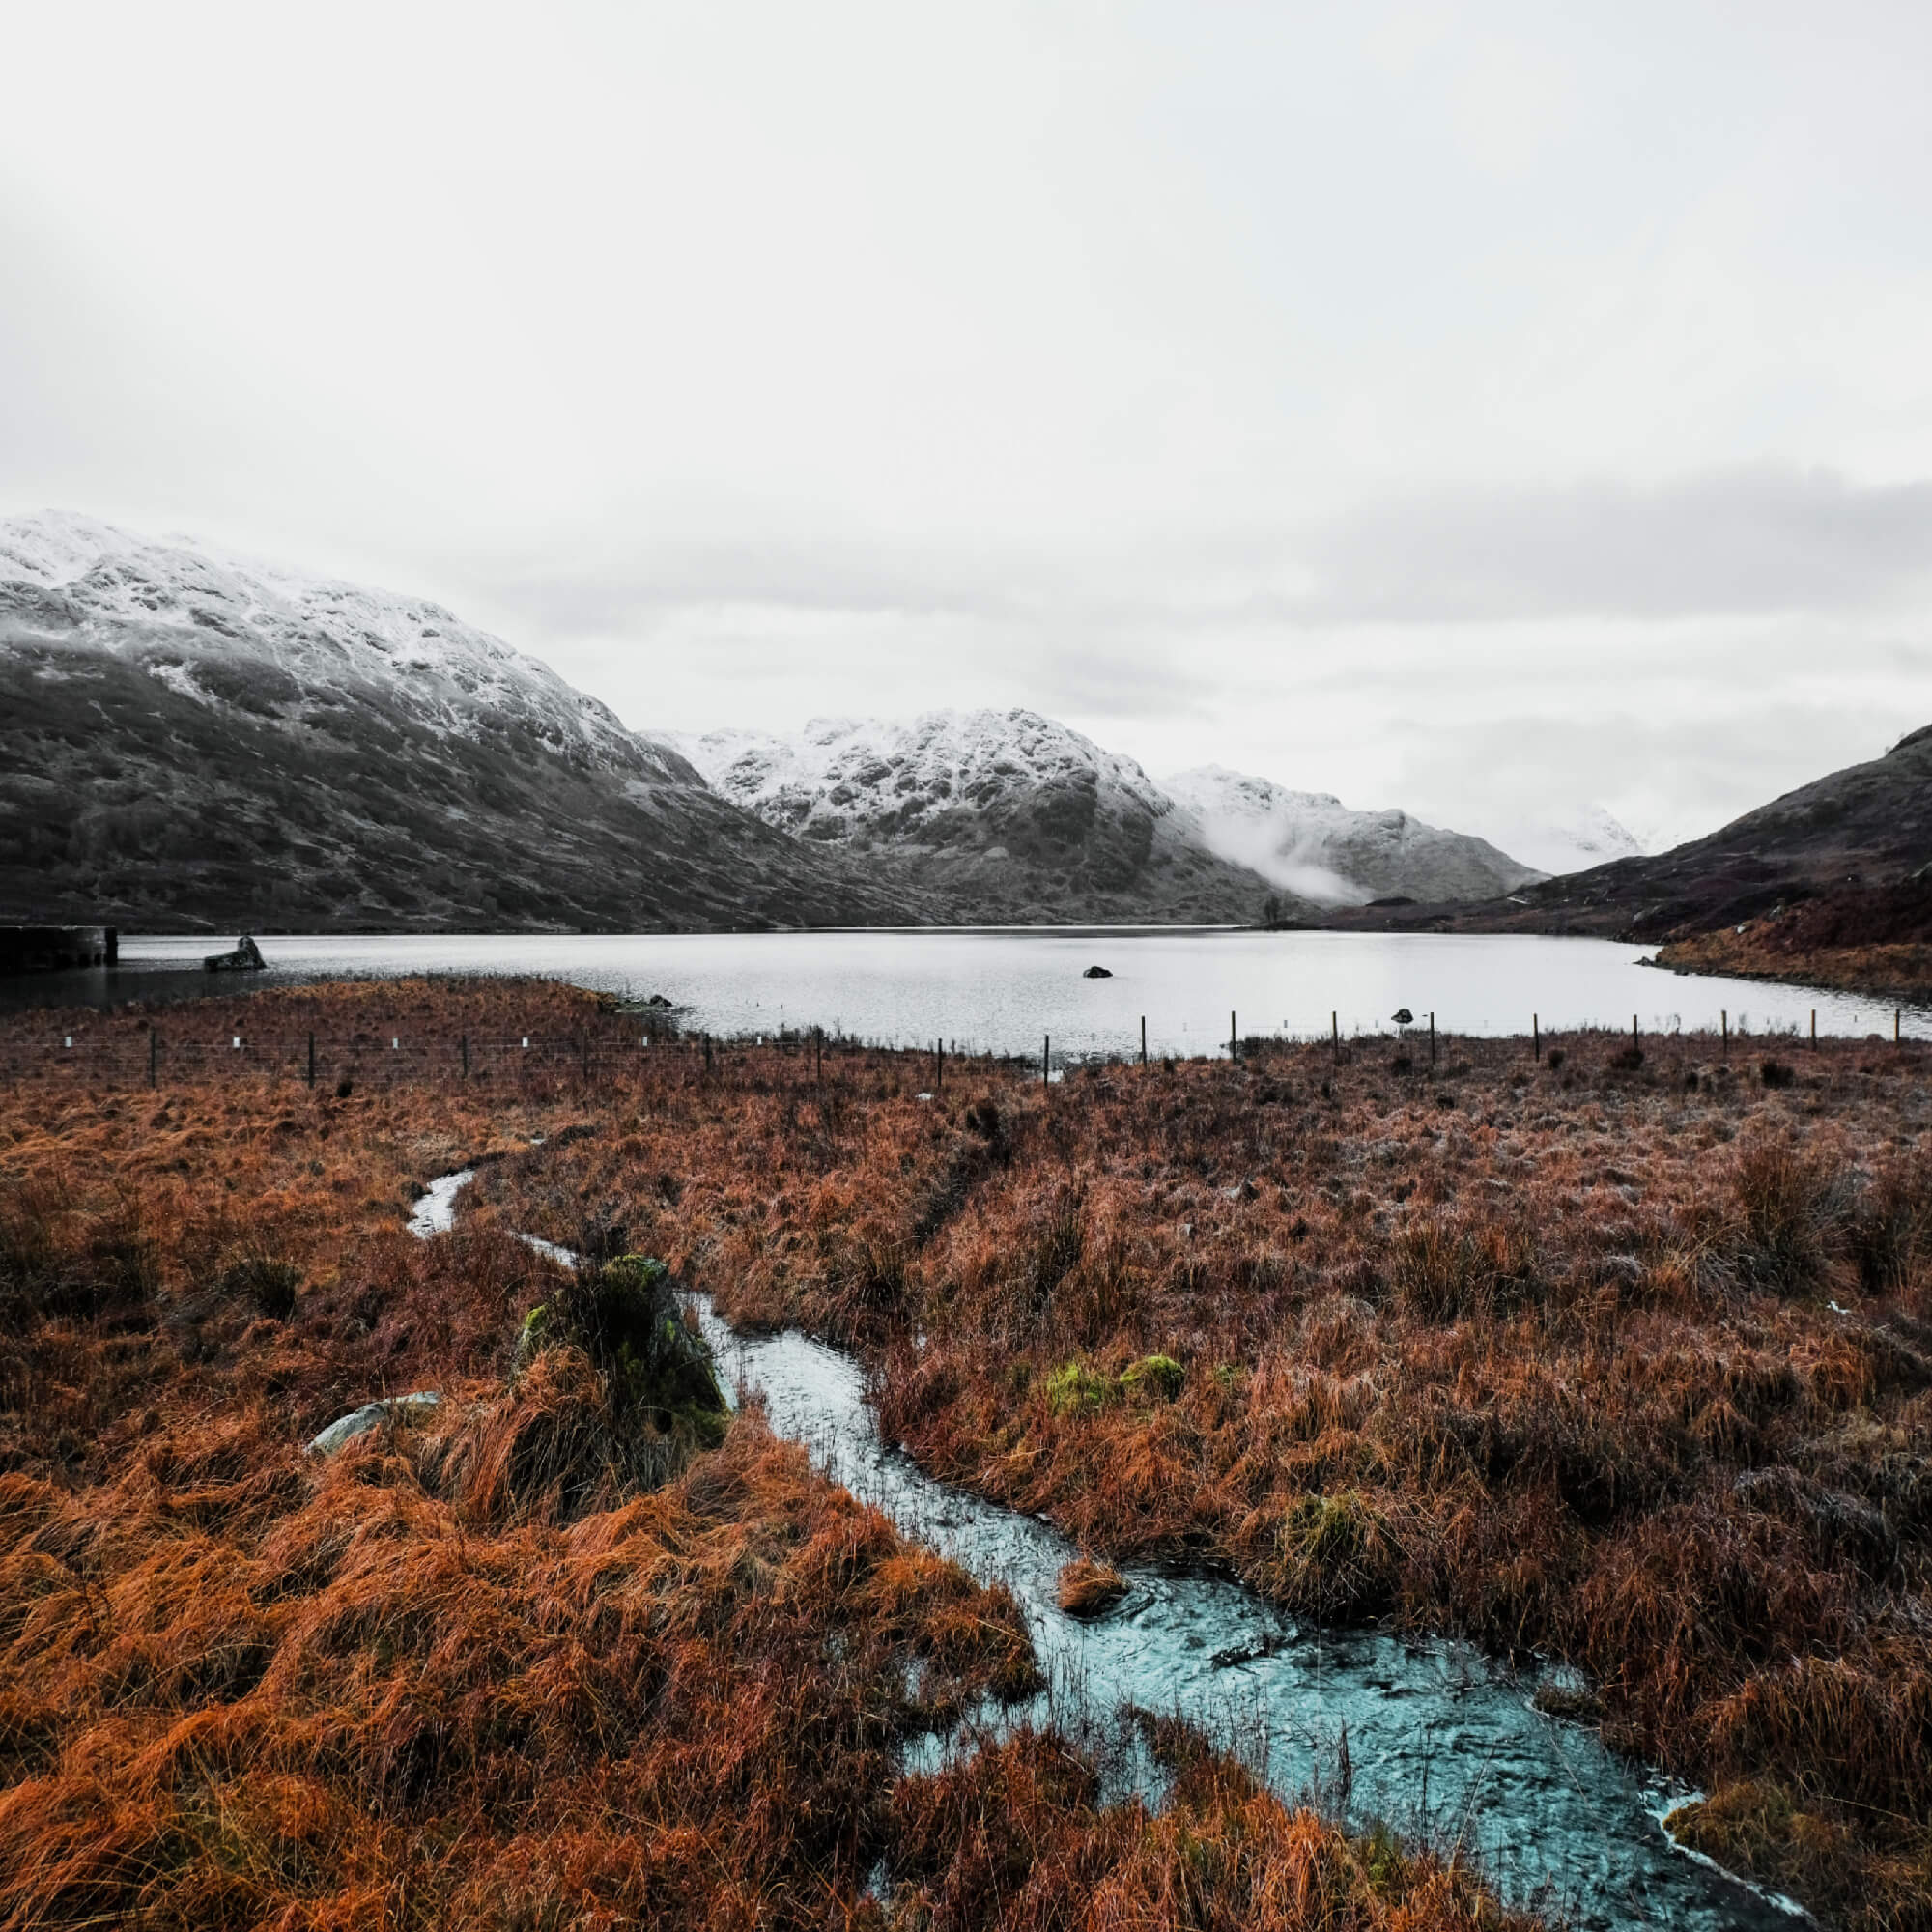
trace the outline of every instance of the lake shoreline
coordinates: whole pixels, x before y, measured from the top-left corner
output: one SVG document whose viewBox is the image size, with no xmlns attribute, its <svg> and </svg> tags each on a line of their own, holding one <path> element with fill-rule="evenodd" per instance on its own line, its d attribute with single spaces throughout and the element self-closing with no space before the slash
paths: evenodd
<svg viewBox="0 0 1932 1932">
<path fill-rule="evenodd" d="M 1402 1010 L 1444 1036 L 1490 1037 L 1636 1023 L 1645 1036 L 1746 1023 L 1754 1031 L 1807 1031 L 1815 1004 L 1821 1032 L 1853 1037 L 1892 1027 L 1892 1011 L 1854 993 L 1808 994 L 1783 982 L 1634 974 L 1648 949 L 1600 940 L 1514 935 L 1376 934 L 1338 930 L 1067 925 L 1060 928 L 846 929 L 801 933 L 558 936 L 270 936 L 262 943 L 268 970 L 212 980 L 202 970 L 208 940 L 130 933 L 116 967 L 0 982 L 0 1010 L 77 1009 L 245 995 L 254 988 L 395 979 L 550 978 L 613 996 L 631 1006 L 666 1001 L 685 1027 L 727 1038 L 822 1031 L 900 1046 L 1049 1057 L 1053 1065 L 1139 1056 L 1225 1057 L 1230 1039 L 1347 1037 L 1388 1032 Z M 1903 1031 L 1932 1037 L 1932 1008 L 1908 1011 Z"/>
</svg>

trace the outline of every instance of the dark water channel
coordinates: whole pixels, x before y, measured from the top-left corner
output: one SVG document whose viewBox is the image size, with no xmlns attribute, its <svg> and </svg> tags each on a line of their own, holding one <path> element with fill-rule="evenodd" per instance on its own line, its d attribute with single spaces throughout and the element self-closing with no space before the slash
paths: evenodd
<svg viewBox="0 0 1932 1932">
<path fill-rule="evenodd" d="M 1471 1852 L 1511 1901 L 1541 1905 L 1577 1927 L 1771 1928 L 1791 1932 L 1797 1908 L 1766 1897 L 1672 1844 L 1660 1820 L 1690 1792 L 1604 1748 L 1591 1731 L 1535 1710 L 1536 1672 L 1507 1671 L 1463 1641 L 1296 1629 L 1252 1592 L 1223 1578 L 1129 1569 L 1130 1593 L 1111 1614 L 1094 1623 L 1068 1618 L 1056 1605 L 1058 1570 L 1079 1551 L 1050 1526 L 933 1480 L 880 1438 L 858 1361 L 799 1333 L 743 1336 L 719 1318 L 706 1295 L 689 1297 L 729 1384 L 763 1401 L 775 1432 L 804 1444 L 824 1472 L 983 1581 L 1008 1584 L 1025 1611 L 1048 1690 L 997 1721 L 1054 1721 L 1072 1731 L 1105 1731 L 1123 1703 L 1180 1717 L 1241 1757 L 1286 1798 L 1341 1802 L 1351 1826 L 1384 1820 L 1402 1832 Z M 411 1225 L 421 1236 L 448 1227 L 468 1171 L 437 1181 Z M 915 1767 L 973 1746 L 976 1731 L 916 1747 Z M 560 1262 L 569 1251 L 531 1241 Z"/>
</svg>

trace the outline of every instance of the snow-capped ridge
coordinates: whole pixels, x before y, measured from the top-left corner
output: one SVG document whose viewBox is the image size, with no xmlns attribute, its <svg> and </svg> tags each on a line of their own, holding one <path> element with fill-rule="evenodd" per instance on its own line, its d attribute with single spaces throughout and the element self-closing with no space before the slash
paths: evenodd
<svg viewBox="0 0 1932 1932">
<path fill-rule="evenodd" d="M 670 740 L 716 789 L 778 826 L 814 838 L 851 841 L 884 834 L 917 846 L 923 832 L 942 844 L 975 843 L 985 849 L 997 840 L 977 838 L 962 814 L 1013 805 L 1021 796 L 1069 786 L 1091 790 L 1098 802 L 1163 819 L 1174 806 L 1134 760 L 1108 752 L 1073 728 L 1021 706 L 1004 710 L 934 710 L 905 723 L 873 719 L 814 718 L 791 737 L 731 728 Z"/>
<path fill-rule="evenodd" d="M 1243 923 L 1259 918 L 1266 886 L 1251 873 L 1216 858 L 1199 840 L 1191 820 L 1133 759 L 1110 752 L 1065 724 L 1026 708 L 930 711 L 909 721 L 817 717 L 791 736 L 729 729 L 673 741 L 715 789 L 774 826 L 805 839 L 896 855 L 912 862 L 925 881 L 942 880 L 978 918 L 1009 920 L 1016 905 L 1030 918 L 1180 918 Z"/>
<path fill-rule="evenodd" d="M 304 722 L 341 686 L 371 688 L 433 729 L 471 737 L 512 727 L 555 753 L 666 781 L 693 783 L 696 777 L 661 744 L 629 731 L 609 708 L 493 635 L 469 625 L 432 600 L 355 584 L 235 555 L 183 535 L 153 540 L 74 512 L 50 511 L 0 521 L 0 596 L 22 624 L 35 624 L 35 603 L 68 620 L 52 631 L 66 642 L 129 654 L 176 688 L 211 702 L 270 703 L 293 724 Z M 244 689 L 252 666 L 270 675 Z"/>
</svg>

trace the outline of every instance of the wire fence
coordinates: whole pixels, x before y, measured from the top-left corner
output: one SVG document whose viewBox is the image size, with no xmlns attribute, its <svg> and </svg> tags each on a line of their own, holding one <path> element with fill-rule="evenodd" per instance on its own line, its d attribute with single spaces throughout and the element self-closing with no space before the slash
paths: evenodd
<svg viewBox="0 0 1932 1932">
<path fill-rule="evenodd" d="M 58 1031 L 14 1030 L 0 1037 L 0 1082 L 155 1088 L 230 1077 L 347 1091 L 362 1086 L 467 1084 L 511 1090 L 595 1086 L 648 1075 L 784 1084 L 818 1083 L 891 1068 L 917 1076 L 934 1090 L 971 1070 L 978 1075 L 1020 1064 L 1005 1056 L 958 1053 L 943 1040 L 919 1048 L 895 1048 L 847 1037 L 797 1034 L 724 1038 L 654 1028 L 534 1033 L 270 1033 L 67 1025 Z"/>
<path fill-rule="evenodd" d="M 886 1071 L 935 1093 L 952 1077 L 1031 1070 L 1035 1079 L 1056 1082 L 1074 1069 L 1198 1057 L 1150 1050 L 1144 1021 L 1138 1038 L 1074 1046 L 1043 1035 L 1037 1054 L 994 1053 L 947 1038 L 909 1044 L 810 1030 L 723 1037 L 649 1019 L 527 1033 L 335 1030 L 264 1032 L 125 1023 L 104 1015 L 99 1024 L 69 1018 L 53 1029 L 14 1026 L 0 1032 L 0 1081 L 133 1087 L 248 1077 L 348 1091 L 359 1086 L 470 1084 L 506 1089 L 582 1087 L 651 1074 L 787 1085 Z M 1433 1014 L 1403 1017 L 1394 1034 L 1345 1032 L 1334 1014 L 1325 1036 L 1242 1035 L 1231 1012 L 1227 1037 L 1205 1057 L 1235 1062 L 1271 1048 L 1327 1046 L 1338 1065 L 1365 1043 L 1396 1046 L 1402 1067 L 1416 1062 L 1434 1067 L 1451 1038 Z M 1537 1062 L 1564 1037 L 1620 1041 L 1640 1061 L 1644 1044 L 1702 1039 L 1724 1055 L 1766 1045 L 1865 1047 L 1849 1037 L 1821 1040 L 1813 1014 L 1809 1033 L 1776 1027 L 1746 1034 L 1725 1016 L 1712 1035 L 1642 1034 L 1634 1015 L 1630 1029 L 1546 1030 L 1536 1014 L 1519 1042 Z M 1911 1046 L 1894 1016 L 1890 1044 Z"/>
</svg>

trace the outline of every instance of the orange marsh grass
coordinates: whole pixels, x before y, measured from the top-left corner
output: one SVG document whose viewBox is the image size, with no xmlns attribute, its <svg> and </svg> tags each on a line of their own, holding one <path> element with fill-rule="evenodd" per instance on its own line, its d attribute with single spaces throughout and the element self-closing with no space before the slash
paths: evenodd
<svg viewBox="0 0 1932 1932">
<path fill-rule="evenodd" d="M 1162 1747 L 1189 1760 L 1167 1814 L 1098 1804 L 1092 1764 L 1052 1733 L 1031 1733 L 929 1778 L 895 1773 L 898 1737 L 1036 1680 L 1018 1611 L 817 1477 L 751 1412 L 651 1487 L 611 1444 L 620 1420 L 591 1361 L 566 1348 L 514 1367 L 521 1320 L 557 1277 L 507 1231 L 524 1225 L 664 1252 L 710 1278 L 748 1224 L 751 1175 L 709 1166 L 786 1150 L 812 1172 L 794 1231 L 825 1274 L 826 1318 L 897 1347 L 931 1249 L 1027 1148 L 997 1127 L 928 1147 L 910 1080 L 888 1055 L 845 1054 L 823 1099 L 801 1094 L 798 1059 L 669 1052 L 602 1083 L 318 1082 L 217 1068 L 162 1086 L 90 1084 L 60 1065 L 0 1089 L 0 1926 L 955 1925 L 1514 1926 L 1468 1872 L 1293 1814 L 1181 1737 Z M 498 985 L 308 991 L 287 1003 L 322 1030 L 490 1026 L 544 1001 L 558 1025 L 617 1025 L 605 1008 L 566 989 Z M 439 1388 L 443 1406 L 319 1461 L 301 1450 L 315 1429 L 375 1394 Z M 403 1232 L 415 1186 L 480 1153 L 479 1201 L 453 1234 L 423 1244 Z M 1056 1194 L 1024 1286 L 1050 1305 L 1087 1253 L 1076 1211 Z M 274 1004 L 222 999 L 212 1012 L 170 1009 L 169 1028 L 260 1024 Z M 1146 1378 L 1121 1387 L 1122 1410 L 1153 1419 L 1175 1406 Z M 781 1304 L 790 1286 L 753 1266 L 745 1287 Z"/>
</svg>

